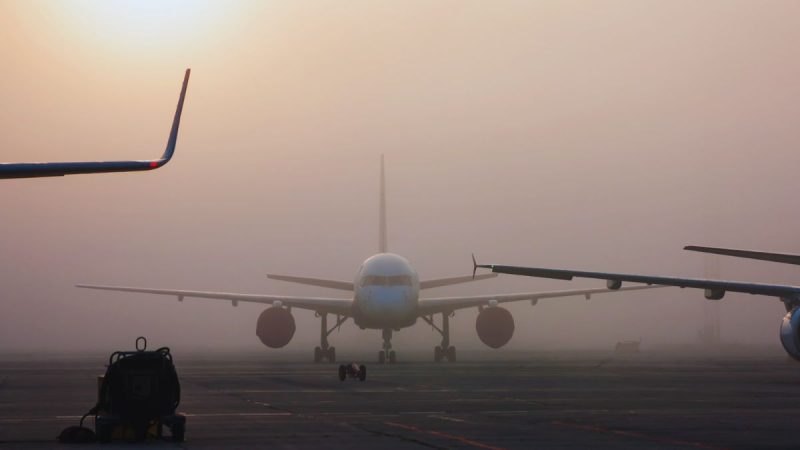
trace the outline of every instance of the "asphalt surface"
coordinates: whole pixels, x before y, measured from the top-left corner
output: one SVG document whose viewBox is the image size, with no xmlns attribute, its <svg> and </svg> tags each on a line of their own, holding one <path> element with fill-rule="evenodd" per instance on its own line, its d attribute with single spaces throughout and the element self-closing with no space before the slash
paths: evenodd
<svg viewBox="0 0 800 450">
<path fill-rule="evenodd" d="M 181 445 L 162 441 L 110 445 L 119 448 L 350 448 L 357 449 L 412 448 L 510 449 L 529 448 L 800 448 L 800 365 L 778 356 L 713 358 L 638 357 L 614 358 L 607 354 L 585 355 L 527 355 L 511 360 L 469 361 L 447 364 L 420 361 L 381 366 L 367 361 L 368 380 L 339 382 L 335 365 L 266 360 L 258 355 L 176 358 L 183 388 L 183 401 L 179 410 L 188 415 L 186 442 Z M 104 357 L 58 357 L 54 359 L 16 357 L 0 359 L 0 448 L 101 448 L 100 444 L 62 445 L 54 441 L 61 429 L 77 423 L 80 415 L 92 406 L 96 395 L 95 376 L 103 372 Z"/>
</svg>

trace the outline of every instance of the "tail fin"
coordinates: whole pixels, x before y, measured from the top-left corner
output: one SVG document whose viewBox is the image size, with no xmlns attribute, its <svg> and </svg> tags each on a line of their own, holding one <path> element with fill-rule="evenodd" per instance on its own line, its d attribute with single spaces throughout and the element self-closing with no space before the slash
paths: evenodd
<svg viewBox="0 0 800 450">
<path fill-rule="evenodd" d="M 379 239 L 379 252 L 384 253 L 388 252 L 387 228 L 386 209 L 385 171 L 384 166 L 384 156 L 382 153 L 380 161 L 380 196 Z"/>
</svg>

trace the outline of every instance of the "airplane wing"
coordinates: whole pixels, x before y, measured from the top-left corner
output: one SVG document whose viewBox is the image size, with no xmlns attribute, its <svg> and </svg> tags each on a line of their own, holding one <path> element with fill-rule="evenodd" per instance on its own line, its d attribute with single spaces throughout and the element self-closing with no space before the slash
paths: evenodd
<svg viewBox="0 0 800 450">
<path fill-rule="evenodd" d="M 268 278 L 282 281 L 328 288 L 349 291 L 354 291 L 354 283 L 352 282 L 316 278 L 271 274 L 267 274 Z"/>
<path fill-rule="evenodd" d="M 353 303 L 352 299 L 346 299 L 311 297 L 301 297 L 270 295 L 246 294 L 200 291 L 143 288 L 129 287 L 79 284 L 75 287 L 92 289 L 176 296 L 180 302 L 186 297 L 200 298 L 231 301 L 233 306 L 238 306 L 238 302 L 256 303 L 290 307 L 346 316 L 351 316 Z"/>
<path fill-rule="evenodd" d="M 353 282 L 317 278 L 303 277 L 273 274 L 267 274 L 267 278 L 283 281 L 295 283 L 348 291 L 352 292 L 355 288 Z M 420 289 L 428 289 L 438 287 L 447 286 L 479 280 L 494 278 L 498 274 L 480 274 L 482 275 L 444 278 L 427 280 L 420 281 Z"/>
<path fill-rule="evenodd" d="M 697 246 L 690 245 L 683 248 L 686 250 L 714 254 L 723 255 L 746 258 L 767 261 L 798 265 L 800 265 L 800 255 L 783 253 L 776 253 L 757 251 L 735 249 Z"/>
<path fill-rule="evenodd" d="M 613 273 L 579 271 L 573 270 L 526 267 L 489 264 L 487 265 L 476 265 L 476 267 L 491 269 L 494 273 L 500 273 L 566 280 L 570 280 L 575 277 L 607 280 L 607 286 L 612 289 L 620 287 L 622 282 L 630 282 L 690 288 L 706 289 L 705 295 L 707 299 L 720 300 L 727 291 L 777 297 L 783 299 L 800 299 L 800 287 L 795 286 L 700 279 Z"/>
<path fill-rule="evenodd" d="M 178 130 L 190 73 L 190 68 L 186 72 L 165 151 L 159 159 L 150 160 L 117 161 L 95 162 L 54 162 L 32 163 L 0 163 L 0 179 L 46 177 L 60 176 L 78 174 L 114 172 L 145 171 L 156 169 L 163 166 L 169 162 L 173 156 L 177 140 Z"/>
<path fill-rule="evenodd" d="M 451 312 L 458 309 L 485 306 L 493 306 L 497 304 L 520 301 L 529 300 L 534 304 L 541 299 L 575 296 L 584 296 L 587 300 L 594 294 L 608 293 L 615 290 L 604 288 L 550 291 L 504 294 L 472 296 L 466 297 L 447 297 L 420 299 L 418 311 L 420 316 L 424 316 L 432 314 Z M 651 289 L 665 286 L 631 286 L 618 289 L 618 291 L 629 291 Z"/>
<path fill-rule="evenodd" d="M 420 281 L 420 289 L 428 289 L 438 287 L 448 286 L 458 284 L 480 280 L 496 277 L 496 274 L 483 274 L 479 275 L 454 277 L 426 280 Z"/>
</svg>

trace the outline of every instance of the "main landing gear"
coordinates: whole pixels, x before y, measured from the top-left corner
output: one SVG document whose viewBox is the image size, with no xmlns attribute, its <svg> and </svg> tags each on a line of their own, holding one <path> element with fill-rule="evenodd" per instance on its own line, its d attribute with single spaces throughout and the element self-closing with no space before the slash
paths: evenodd
<svg viewBox="0 0 800 450">
<path fill-rule="evenodd" d="M 383 329 L 383 349 L 378 354 L 378 362 L 381 364 L 389 363 L 392 364 L 396 363 L 396 355 L 395 351 L 391 350 L 392 344 L 391 346 L 392 330 L 390 329 Z"/>
<path fill-rule="evenodd" d="M 433 327 L 442 337 L 441 345 L 434 348 L 434 361 L 438 363 L 446 359 L 448 362 L 456 362 L 456 348 L 450 345 L 449 318 L 455 313 L 451 312 L 444 312 L 442 315 L 442 327 L 440 328 L 433 322 L 433 316 L 427 317 L 423 316 L 422 319 Z"/>
<path fill-rule="evenodd" d="M 339 329 L 342 324 L 349 318 L 345 316 L 337 316 L 337 320 L 335 325 L 332 328 L 328 329 L 327 320 L 327 313 L 316 313 L 321 319 L 321 333 L 320 337 L 321 345 L 314 348 L 314 362 L 319 363 L 326 360 L 331 363 L 336 362 L 336 352 L 335 347 L 329 346 L 328 337 L 334 330 Z"/>
</svg>

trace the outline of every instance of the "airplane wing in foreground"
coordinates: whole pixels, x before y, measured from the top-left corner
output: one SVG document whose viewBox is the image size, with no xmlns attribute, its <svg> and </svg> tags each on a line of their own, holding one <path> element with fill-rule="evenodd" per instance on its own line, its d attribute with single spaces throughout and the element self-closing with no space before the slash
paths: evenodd
<svg viewBox="0 0 800 450">
<path fill-rule="evenodd" d="M 728 292 L 734 292 L 776 297 L 794 304 L 800 297 L 800 287 L 787 285 L 779 285 L 743 282 L 671 277 L 599 272 L 594 272 L 560 269 L 500 265 L 492 264 L 483 264 L 475 267 L 491 269 L 494 273 L 499 273 L 565 280 L 570 280 L 576 277 L 581 278 L 603 279 L 607 281 L 607 286 L 612 289 L 619 289 L 623 282 L 645 283 L 654 285 L 673 286 L 684 288 L 691 288 L 704 289 L 706 298 L 712 300 L 719 300 Z"/>
<path fill-rule="evenodd" d="M 348 316 L 352 314 L 353 299 L 346 299 L 311 297 L 299 297 L 287 296 L 231 293 L 200 291 L 143 288 L 99 285 L 82 285 L 75 285 L 80 288 L 163 295 L 176 296 L 180 302 L 187 297 L 232 301 L 232 306 L 238 306 L 239 302 L 264 304 L 311 310 L 322 313 L 327 313 Z"/>
<path fill-rule="evenodd" d="M 116 161 L 96 162 L 53 162 L 31 163 L 0 163 L 0 179 L 45 177 L 49 177 L 69 175 L 114 172 L 145 171 L 156 169 L 165 165 L 170 161 L 174 153 L 176 145 L 179 125 L 190 74 L 190 68 L 186 72 L 167 144 L 164 152 L 159 159 L 149 160 Z"/>
<path fill-rule="evenodd" d="M 725 248 L 696 246 L 691 245 L 684 247 L 684 250 L 696 251 L 697 252 L 738 257 L 752 259 L 775 262 L 789 264 L 800 265 L 800 255 L 783 253 L 777 253 L 758 251 Z"/>
</svg>

